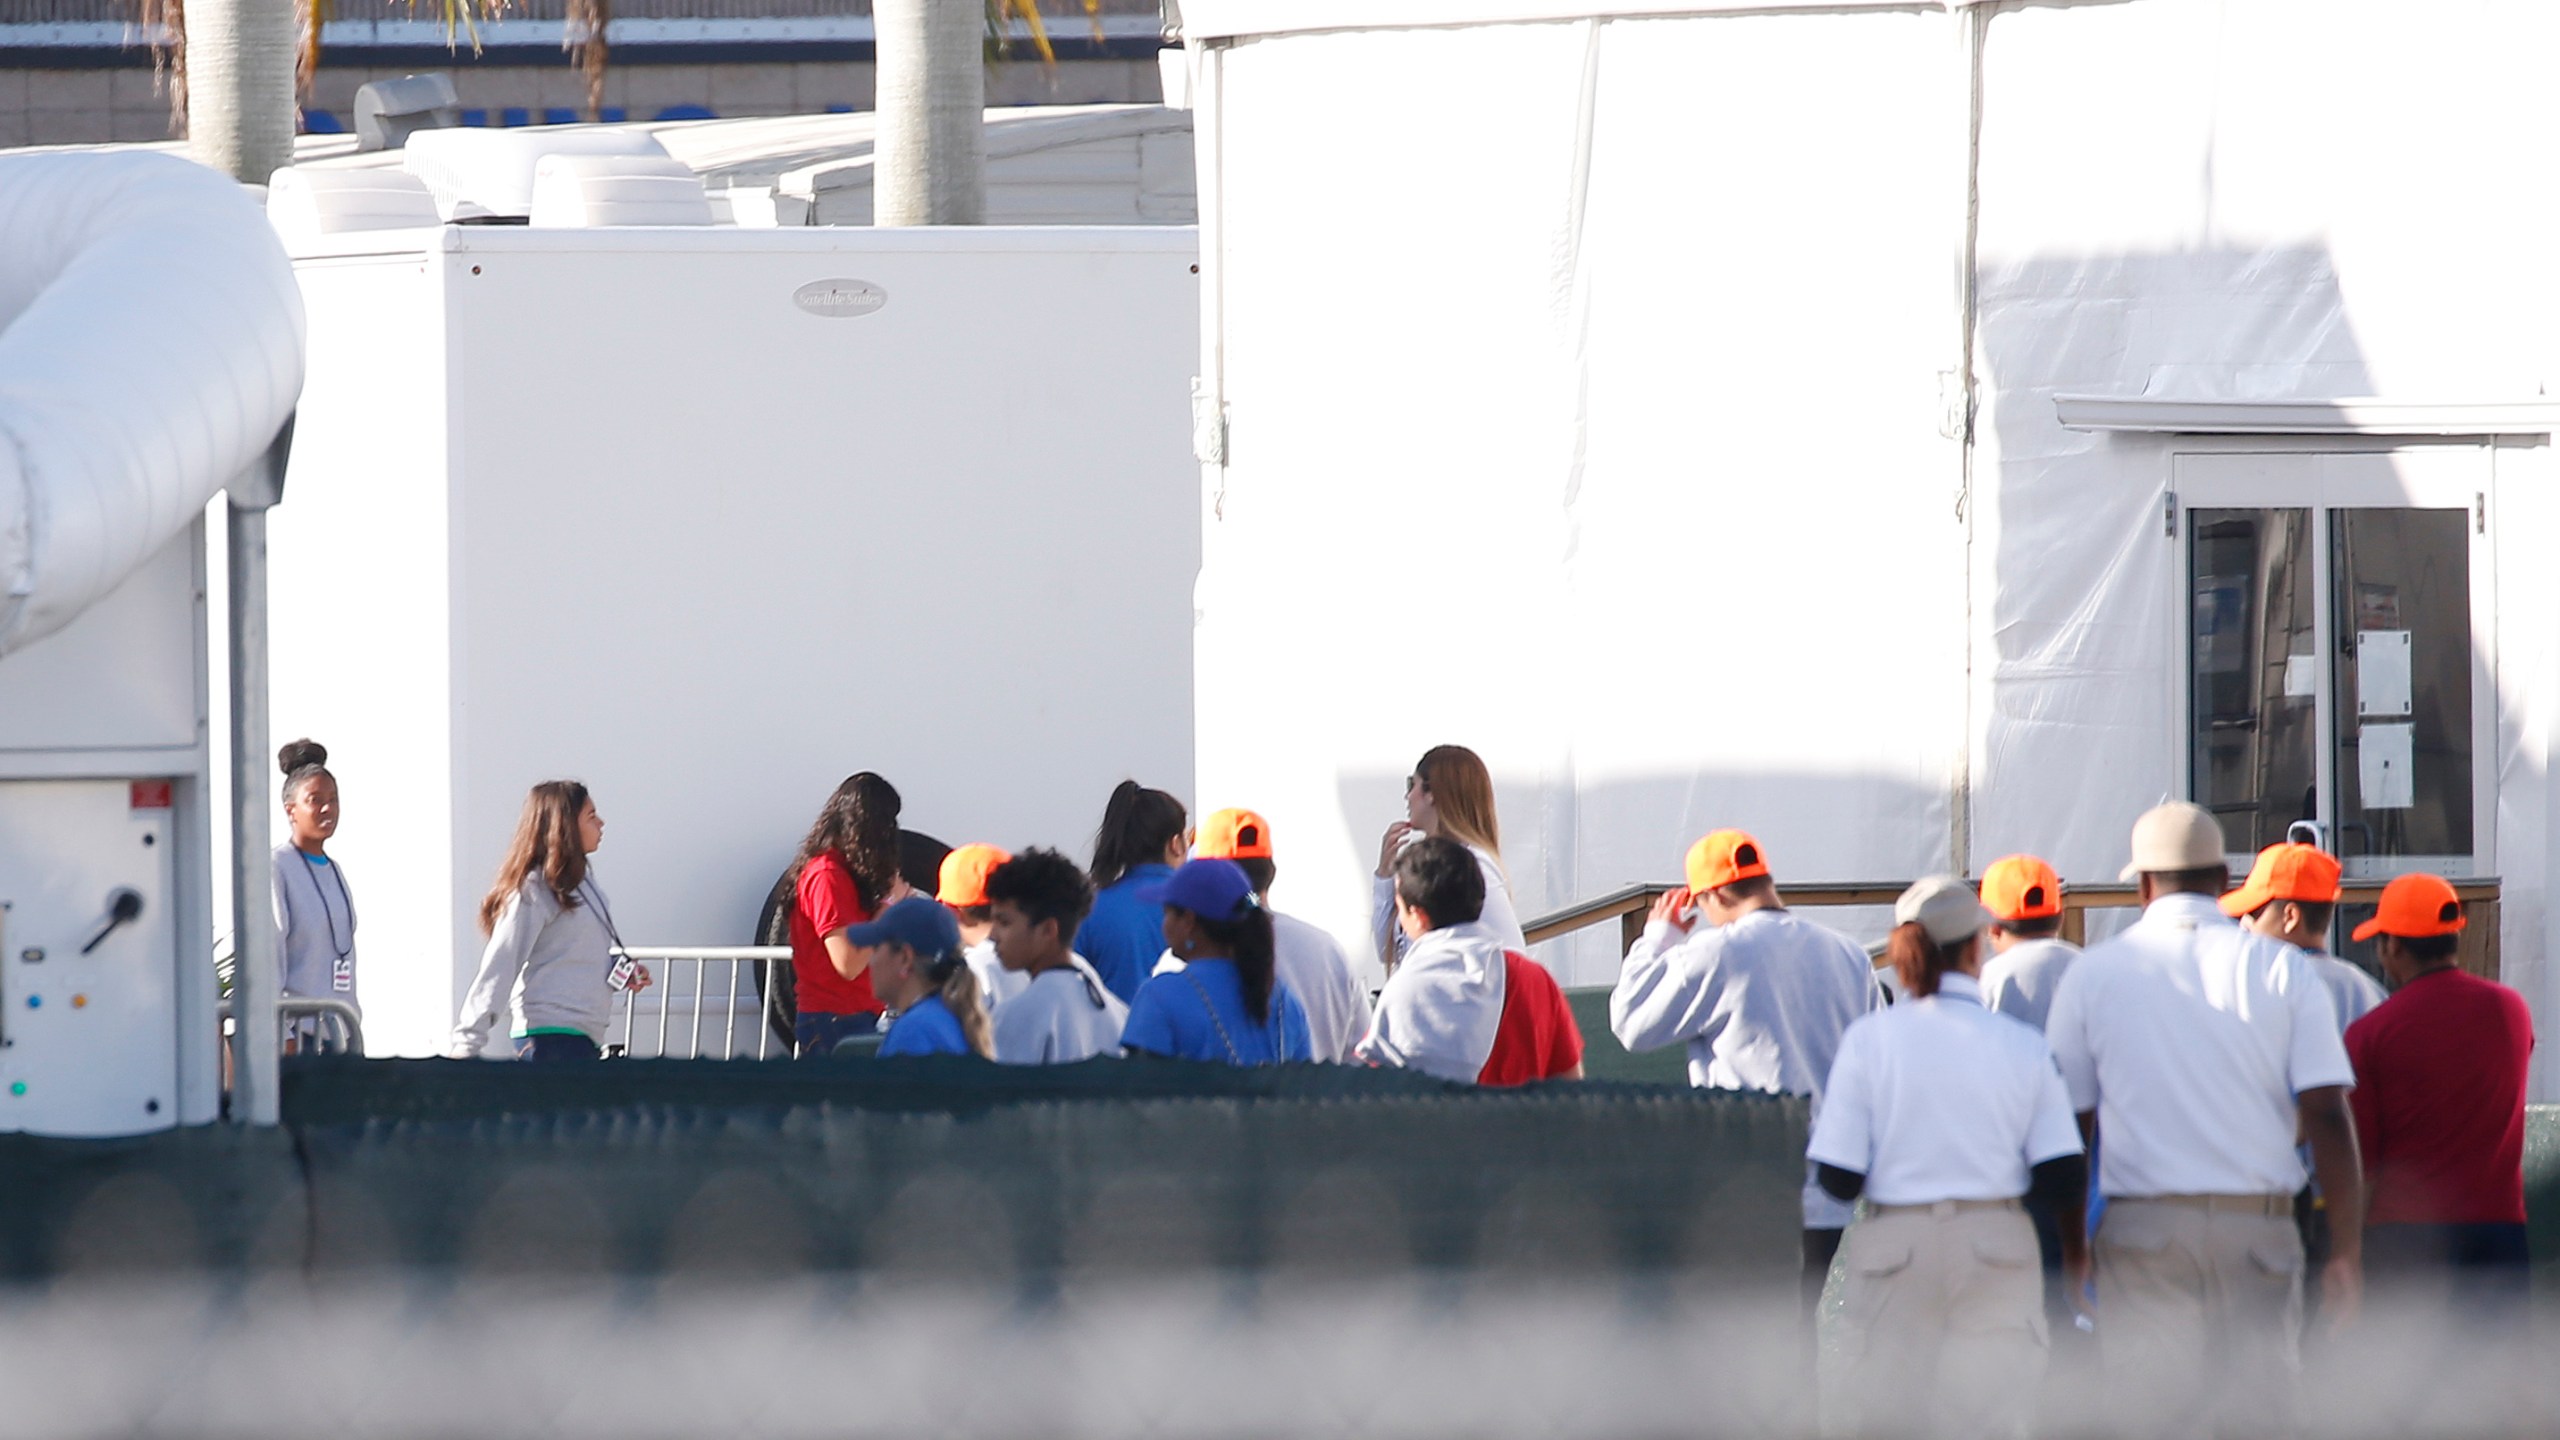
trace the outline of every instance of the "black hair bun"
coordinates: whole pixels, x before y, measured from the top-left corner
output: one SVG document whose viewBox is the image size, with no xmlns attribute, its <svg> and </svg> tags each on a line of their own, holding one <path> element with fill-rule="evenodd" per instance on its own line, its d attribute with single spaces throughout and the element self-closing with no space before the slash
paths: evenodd
<svg viewBox="0 0 2560 1440">
<path fill-rule="evenodd" d="M 290 776 L 306 768 L 324 767 L 328 757 L 326 747 L 306 737 L 288 742 L 279 749 L 278 762 L 283 773 Z"/>
</svg>

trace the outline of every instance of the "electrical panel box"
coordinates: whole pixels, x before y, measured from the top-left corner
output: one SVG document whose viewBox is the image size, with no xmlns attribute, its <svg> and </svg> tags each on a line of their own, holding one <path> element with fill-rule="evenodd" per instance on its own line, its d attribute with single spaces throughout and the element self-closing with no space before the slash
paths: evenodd
<svg viewBox="0 0 2560 1440">
<path fill-rule="evenodd" d="M 0 1131 L 63 1136 L 118 1136 L 210 1121 L 219 1113 L 221 1086 L 210 902 L 204 532 L 193 525 L 102 600 L 55 633 L 0 658 Z"/>
<path fill-rule="evenodd" d="M 69 1135 L 109 1135 L 163 1128 L 175 1120 L 178 1064 L 173 867 L 174 782 L 167 780 L 0 780 L 0 1130 Z"/>
</svg>

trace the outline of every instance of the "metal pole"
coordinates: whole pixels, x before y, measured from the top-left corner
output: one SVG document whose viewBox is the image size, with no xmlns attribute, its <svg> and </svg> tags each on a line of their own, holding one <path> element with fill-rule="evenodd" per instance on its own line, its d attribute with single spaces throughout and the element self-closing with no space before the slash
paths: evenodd
<svg viewBox="0 0 2560 1440">
<path fill-rule="evenodd" d="M 279 500 L 292 429 L 290 420 L 263 457 L 230 486 L 227 533 L 230 718 L 234 1060 L 231 1116 L 237 1123 L 274 1126 L 280 1119 L 278 1076 L 280 975 L 272 900 L 272 869 L 268 774 L 269 631 L 267 597 L 267 510 Z"/>
<path fill-rule="evenodd" d="M 874 180 L 874 223 L 881 226 L 982 224 L 985 212 L 984 71 L 980 39 L 986 11 L 977 0 L 874 0 L 877 114 Z"/>
</svg>

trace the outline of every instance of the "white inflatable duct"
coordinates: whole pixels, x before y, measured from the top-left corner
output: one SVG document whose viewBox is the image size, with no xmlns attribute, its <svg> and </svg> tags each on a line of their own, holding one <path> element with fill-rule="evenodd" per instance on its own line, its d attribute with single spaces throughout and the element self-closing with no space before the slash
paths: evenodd
<svg viewBox="0 0 2560 1440">
<path fill-rule="evenodd" d="M 536 164 L 529 220 L 531 227 L 577 228 L 615 226 L 709 226 L 715 221 L 712 205 L 698 174 L 679 160 L 661 156 L 604 156 L 546 155 Z"/>
<path fill-rule="evenodd" d="M 178 534 L 272 442 L 297 402 L 303 374 L 305 311 L 287 256 L 251 194 L 225 176 L 180 158 L 145 152 L 0 155 L 0 655 L 58 630 Z"/>
</svg>

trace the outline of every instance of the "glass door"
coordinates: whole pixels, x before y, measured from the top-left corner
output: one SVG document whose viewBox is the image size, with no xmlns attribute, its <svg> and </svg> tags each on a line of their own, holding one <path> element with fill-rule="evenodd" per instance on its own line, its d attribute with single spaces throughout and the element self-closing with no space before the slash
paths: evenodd
<svg viewBox="0 0 2560 1440">
<path fill-rule="evenodd" d="M 2491 636 L 2486 520 L 2490 453 L 2479 446 L 2434 446 L 2385 452 L 2201 454 L 2177 456 L 2174 481 L 2186 585 L 2182 604 L 2185 753 L 2188 793 L 2222 819 L 2235 871 L 2300 825 L 2345 862 L 2349 876 L 2380 877 L 2419 869 L 2456 876 L 2491 873 L 2493 820 Z"/>
</svg>

